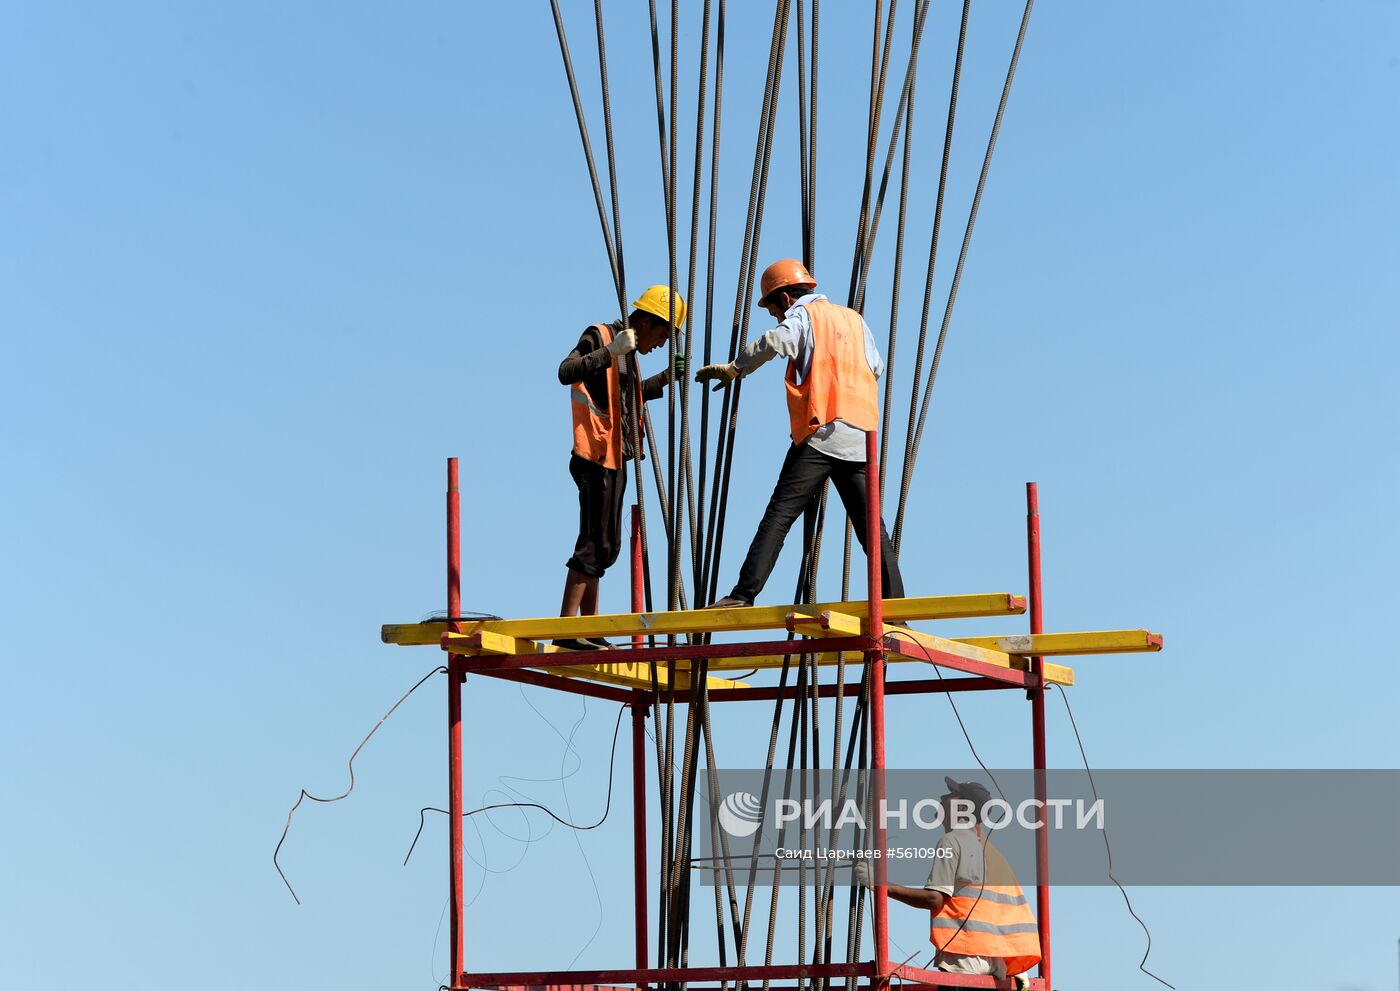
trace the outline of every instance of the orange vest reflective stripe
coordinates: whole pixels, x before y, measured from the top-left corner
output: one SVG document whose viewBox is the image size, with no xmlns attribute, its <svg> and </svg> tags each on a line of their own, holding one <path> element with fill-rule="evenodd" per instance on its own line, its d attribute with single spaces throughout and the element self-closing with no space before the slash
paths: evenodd
<svg viewBox="0 0 1400 991">
<path fill-rule="evenodd" d="M 585 459 L 615 470 L 622 464 L 622 442 L 623 436 L 620 377 L 616 361 L 612 361 L 607 368 L 608 407 L 605 411 L 595 404 L 583 381 L 576 382 L 570 388 L 570 393 L 574 440 L 572 452 Z M 613 340 L 612 327 L 599 323 L 592 328 L 599 333 L 604 348 Z"/>
<path fill-rule="evenodd" d="M 877 428 L 879 421 L 877 380 L 867 361 L 863 320 L 854 310 L 821 299 L 803 304 L 809 317 L 813 338 L 812 363 L 804 380 L 798 384 L 795 362 L 789 362 L 785 381 L 793 444 L 801 444 L 821 427 L 838 419 L 867 432 Z"/>
<path fill-rule="evenodd" d="M 1008 977 L 1023 973 L 1040 963 L 1040 946 L 1036 921 L 1008 863 L 989 842 L 984 847 L 985 879 L 1003 883 L 985 885 L 958 878 L 953 896 L 946 898 L 940 913 L 931 916 L 930 941 L 945 953 L 1003 959 Z"/>
</svg>

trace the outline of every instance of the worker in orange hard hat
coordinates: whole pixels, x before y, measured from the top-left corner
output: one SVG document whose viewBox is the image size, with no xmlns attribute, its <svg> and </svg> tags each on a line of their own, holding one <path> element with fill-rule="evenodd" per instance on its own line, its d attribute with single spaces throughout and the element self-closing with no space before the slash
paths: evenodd
<svg viewBox="0 0 1400 991">
<path fill-rule="evenodd" d="M 684 299 L 666 286 L 654 285 L 636 299 L 625 326 L 621 320 L 587 327 L 558 369 L 559 382 L 570 387 L 573 435 L 570 471 L 579 492 L 579 528 L 574 551 L 569 559 L 560 616 L 596 615 L 599 579 L 617 559 L 622 543 L 621 515 L 626 486 L 625 463 L 635 457 L 632 431 L 624 393 L 634 387 L 624 364 L 631 353 L 647 354 L 670 340 L 672 319 L 679 336 L 687 313 Z M 643 381 L 640 392 L 646 401 L 660 397 L 667 386 L 686 373 L 684 355 L 677 353 L 672 367 Z M 572 649 L 606 649 L 612 645 L 601 639 L 555 640 L 555 644 Z"/>
<path fill-rule="evenodd" d="M 695 380 L 729 383 L 776 357 L 787 358 L 786 387 L 792 443 L 765 512 L 731 593 L 712 605 L 716 609 L 751 605 L 768 579 L 790 527 L 828 478 L 834 483 L 863 547 L 866 541 L 866 433 L 877 428 L 879 419 L 877 379 L 885 369 L 872 335 L 860 314 L 816 292 L 816 280 L 801 261 L 786 259 L 771 264 L 761 276 L 759 305 L 779 323 L 748 346 L 733 363 L 702 366 Z M 904 588 L 894 548 L 882 524 L 883 593 L 888 598 L 904 597 Z"/>
<path fill-rule="evenodd" d="M 992 794 L 979 782 L 959 782 L 945 776 L 947 791 L 940 800 L 945 831 L 936 846 L 930 875 L 921 889 L 892 883 L 886 886 L 890 899 L 930 912 L 930 940 L 936 946 L 935 967 L 947 973 L 1017 978 L 1016 987 L 1027 986 L 1022 975 L 1040 962 L 1041 956 L 1037 923 L 1009 864 L 986 836 L 985 811 Z M 857 860 L 853 866 L 853 883 L 873 889 L 876 878 L 868 860 Z"/>
</svg>

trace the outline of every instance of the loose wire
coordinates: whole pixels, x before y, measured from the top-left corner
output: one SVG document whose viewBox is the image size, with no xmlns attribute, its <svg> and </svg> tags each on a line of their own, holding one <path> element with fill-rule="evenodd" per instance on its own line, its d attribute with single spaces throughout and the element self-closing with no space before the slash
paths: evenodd
<svg viewBox="0 0 1400 991">
<path fill-rule="evenodd" d="M 402 695 L 366 735 L 350 756 L 347 765 L 350 780 L 349 787 L 341 794 L 331 797 L 318 797 L 301 788 L 298 798 L 289 811 L 284 830 L 274 851 L 273 858 L 274 866 L 297 904 L 301 904 L 298 896 L 280 865 L 279 854 L 289 832 L 293 816 L 303 801 L 309 799 L 315 802 L 326 804 L 334 803 L 345 798 L 354 790 L 355 784 L 353 762 L 368 741 L 403 702 L 436 673 L 447 673 L 448 669 L 444 666 L 438 666 L 423 676 L 415 685 Z"/>
<path fill-rule="evenodd" d="M 1112 855 L 1106 827 L 1101 830 L 1108 860 L 1108 875 L 1120 892 L 1129 913 L 1143 930 L 1147 940 L 1147 947 L 1138 966 L 1143 973 L 1174 991 L 1175 987 L 1147 969 L 1145 965 L 1151 952 L 1152 936 L 1149 928 L 1136 912 L 1124 887 L 1113 874 Z M 1071 724 L 1095 801 L 1099 800 L 1096 784 L 1067 694 L 1061 686 L 1051 685 L 1050 687 L 1058 689 Z"/>
<path fill-rule="evenodd" d="M 599 820 L 591 824 L 577 824 L 562 818 L 545 805 L 535 802 L 517 802 L 495 803 L 462 812 L 463 819 L 485 812 L 505 808 L 532 808 L 543 812 L 562 825 L 572 830 L 587 831 L 600 827 L 606 820 L 610 812 L 612 795 L 616 753 L 616 744 L 620 729 L 621 718 L 629 706 L 624 704 L 619 709 L 612 740 L 605 807 Z M 403 862 L 406 866 L 425 826 L 425 814 L 430 811 L 448 815 L 448 810 L 430 806 L 420 809 L 420 824 Z"/>
</svg>

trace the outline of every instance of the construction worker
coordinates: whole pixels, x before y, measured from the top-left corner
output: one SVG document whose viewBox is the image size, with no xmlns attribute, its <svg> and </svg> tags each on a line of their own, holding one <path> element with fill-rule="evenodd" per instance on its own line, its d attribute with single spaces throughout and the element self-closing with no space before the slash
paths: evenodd
<svg viewBox="0 0 1400 991">
<path fill-rule="evenodd" d="M 889 883 L 886 891 L 895 901 L 930 912 L 930 940 L 936 946 L 935 967 L 949 973 L 1017 978 L 1018 986 L 1024 986 L 1023 974 L 1041 961 L 1037 923 L 1007 861 L 986 838 L 981 823 L 991 795 L 983 784 L 944 778 L 948 791 L 941 799 L 945 832 L 938 842 L 930 874 L 922 889 Z M 853 883 L 873 889 L 874 873 L 868 860 L 857 860 L 853 865 Z"/>
<path fill-rule="evenodd" d="M 748 346 L 733 363 L 701 367 L 695 380 L 729 383 L 776 357 L 789 359 L 785 378 L 792 441 L 776 485 L 732 591 L 711 608 L 751 606 L 770 575 L 790 527 L 829 477 L 834 484 L 863 548 L 867 538 L 866 475 L 866 433 L 879 425 L 877 379 L 885 369 L 871 332 L 858 312 L 829 301 L 825 295 L 815 292 L 816 280 L 801 262 L 787 258 L 773 263 L 761 274 L 759 306 L 780 323 Z M 904 588 L 895 550 L 881 522 L 883 597 L 903 598 Z"/>
<path fill-rule="evenodd" d="M 635 457 L 626 393 L 634 388 L 630 374 L 623 370 L 628 354 L 646 354 L 669 341 L 672 306 L 678 335 L 686 317 L 685 300 L 665 286 L 653 285 L 635 301 L 625 328 L 621 320 L 587 327 L 558 370 L 559 383 L 570 387 L 573 439 L 570 469 L 579 497 L 579 529 L 574 551 L 569 559 L 560 616 L 597 614 L 599 579 L 616 560 L 623 542 L 621 518 L 627 479 L 625 463 Z M 677 353 L 673 367 L 642 382 L 640 391 L 644 401 L 661 397 L 666 386 L 685 374 L 685 357 Z M 571 649 L 596 650 L 613 646 L 604 639 L 563 639 L 553 643 Z"/>
</svg>

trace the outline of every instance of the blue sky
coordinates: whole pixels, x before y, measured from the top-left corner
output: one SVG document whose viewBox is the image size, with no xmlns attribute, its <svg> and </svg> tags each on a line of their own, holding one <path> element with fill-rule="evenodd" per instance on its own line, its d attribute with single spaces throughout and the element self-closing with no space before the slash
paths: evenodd
<svg viewBox="0 0 1400 991">
<path fill-rule="evenodd" d="M 442 462 L 462 457 L 466 607 L 512 616 L 555 612 L 574 525 L 566 399 L 553 370 L 584 325 L 616 315 L 547 4 L 53 4 L 0 3 L 0 326 L 6 345 L 3 565 L 6 684 L 0 981 L 37 988 L 99 976 L 109 987 L 436 987 L 445 972 L 443 823 L 431 821 L 409 867 L 399 865 L 421 806 L 444 801 L 441 682 L 408 701 L 360 756 L 351 799 L 301 811 L 283 858 L 305 904 L 293 905 L 269 860 L 296 789 L 340 792 L 348 753 L 385 709 L 440 657 L 378 643 L 378 627 L 442 607 Z M 1041 482 L 1049 628 L 1151 627 L 1167 637 L 1162 655 L 1080 659 L 1072 699 L 1093 762 L 1104 767 L 1397 767 L 1400 706 L 1378 673 L 1392 662 L 1397 319 L 1400 9 L 1381 0 L 1159 5 L 1041 0 L 1034 16 L 955 312 L 913 495 L 903 566 L 911 592 L 1023 591 L 1023 482 Z M 1395 979 L 1400 897 L 1393 889 L 1137 889 L 1134 902 L 1154 931 L 1153 969 L 1180 987 L 1388 989 Z M 509 816 L 484 824 L 469 872 L 468 957 L 475 970 L 615 965 L 630 959 L 626 801 L 599 831 L 581 835 Z M 473 678 L 465 693 L 468 801 L 507 784 L 583 820 L 601 811 L 614 710 Z M 843 298 L 864 164 L 869 6 L 823 4 L 817 277 Z M 607 5 L 630 289 L 665 279 L 666 259 L 645 4 Z M 716 326 L 731 312 L 771 10 L 730 4 Z M 906 396 L 956 17 L 954 4 L 935 4 L 922 52 L 897 388 Z M 1020 6 L 989 0 L 974 7 L 938 285 L 946 287 Z M 1111 888 L 1055 894 L 1056 984 L 1068 989 L 1156 986 L 1135 971 L 1142 937 Z M 768 367 L 747 388 L 721 583 L 736 570 L 787 445 L 778 369 Z M 942 699 L 892 705 L 892 764 L 962 766 L 969 756 Z M 761 257 L 799 253 L 792 75 L 787 76 Z M 1025 706 L 1010 694 L 961 705 L 983 760 L 1015 767 L 1030 759 Z M 888 331 L 893 212 L 885 214 L 866 314 L 879 339 Z M 722 760 L 752 764 L 767 712 L 719 715 Z M 564 4 L 599 151 L 602 146 L 586 4 Z M 1051 700 L 1051 764 L 1078 764 L 1067 720 Z M 895 909 L 895 939 L 913 951 L 927 937 L 917 913 Z M 790 546 L 763 599 L 783 602 L 797 563 Z M 938 632 L 1020 630 L 1020 621 L 949 623 Z M 604 581 L 604 608 L 626 607 L 625 575 Z M 1319 825 L 1317 857 L 1345 839 L 1345 827 Z M 683 107 L 694 98 L 694 58 L 682 59 Z M 684 4 L 690 53 L 699 12 Z"/>
</svg>

